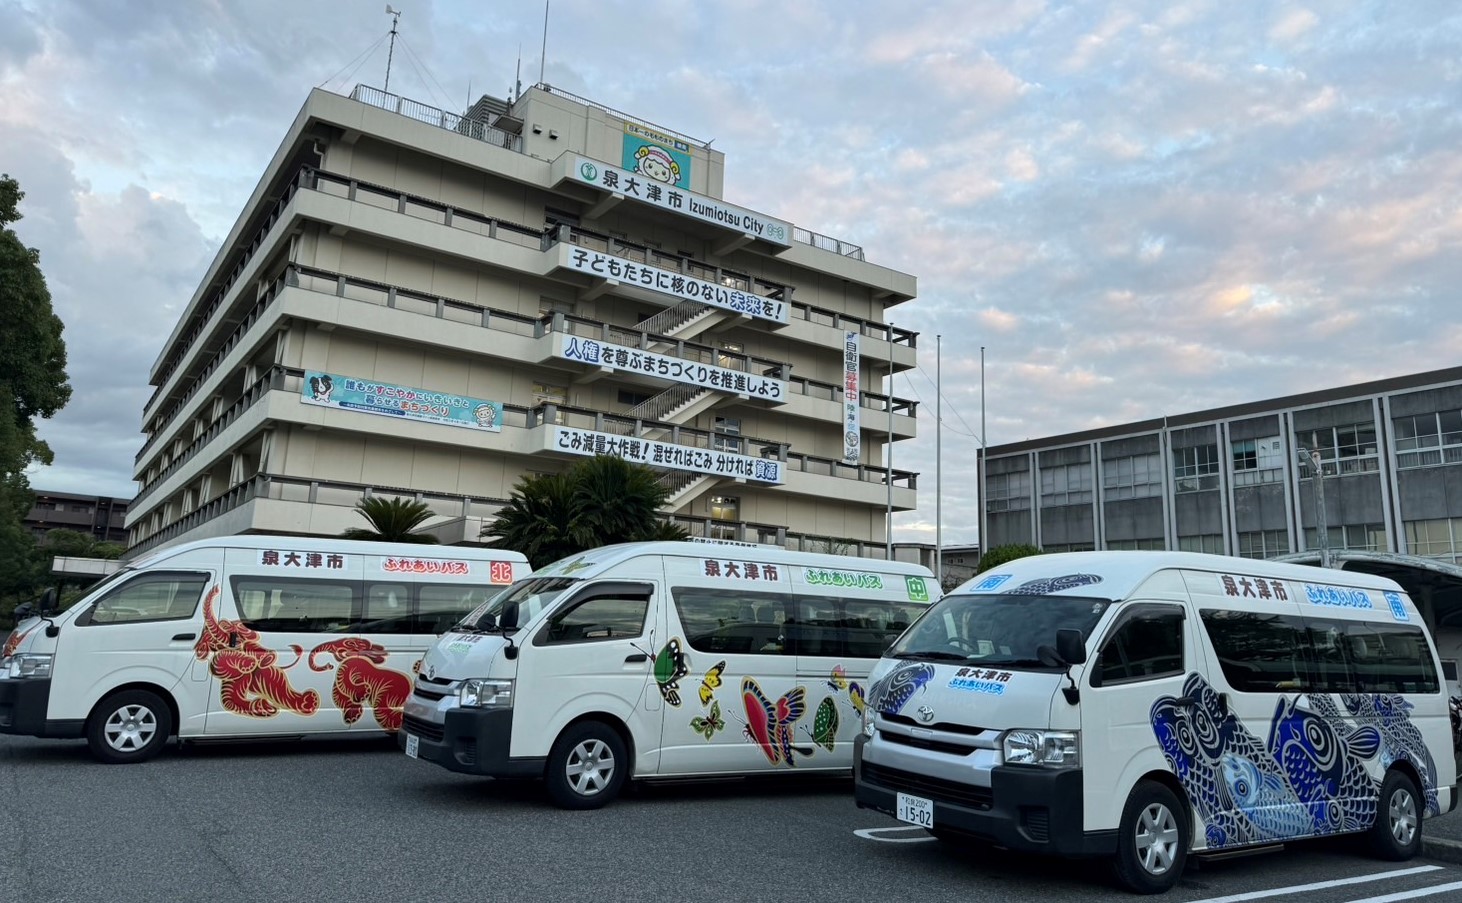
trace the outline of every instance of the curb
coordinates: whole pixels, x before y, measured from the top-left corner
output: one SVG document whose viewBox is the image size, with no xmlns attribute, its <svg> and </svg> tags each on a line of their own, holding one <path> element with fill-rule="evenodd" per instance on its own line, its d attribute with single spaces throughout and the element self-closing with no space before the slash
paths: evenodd
<svg viewBox="0 0 1462 903">
<path fill-rule="evenodd" d="M 1455 863 L 1462 863 L 1462 841 L 1434 838 L 1429 838 L 1423 835 L 1422 842 L 1422 855 L 1434 859 Z"/>
</svg>

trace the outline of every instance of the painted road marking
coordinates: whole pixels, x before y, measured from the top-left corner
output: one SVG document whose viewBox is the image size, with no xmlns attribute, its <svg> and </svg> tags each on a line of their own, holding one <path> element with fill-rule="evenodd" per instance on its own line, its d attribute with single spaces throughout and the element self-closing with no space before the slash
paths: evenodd
<svg viewBox="0 0 1462 903">
<path fill-rule="evenodd" d="M 923 828 L 916 826 L 908 826 L 906 827 L 888 827 L 857 829 L 853 831 L 856 836 L 873 841 L 896 843 L 910 843 L 934 841 L 936 838 L 928 835 Z M 885 837 L 876 835 L 893 832 L 911 832 L 919 832 L 920 836 L 908 837 Z"/>
<path fill-rule="evenodd" d="M 1350 901 L 1350 903 L 1391 903 L 1395 901 L 1408 900 L 1449 891 L 1462 890 L 1462 880 L 1448 884 L 1366 898 L 1360 900 Z"/>
<path fill-rule="evenodd" d="M 1441 866 L 1420 866 L 1415 867 L 1357 876 L 1352 878 L 1331 880 L 1309 884 L 1271 889 L 1192 901 L 1189 903 L 1239 903 L 1243 901 L 1267 899 L 1271 897 L 1331 888 L 1421 874 L 1434 871 L 1443 870 Z M 1407 897 L 1377 897 L 1362 901 L 1358 900 L 1350 903 L 1379 903 L 1383 900 L 1400 899 Z M 1457 887 L 1462 885 L 1458 883 L 1446 887 Z"/>
</svg>

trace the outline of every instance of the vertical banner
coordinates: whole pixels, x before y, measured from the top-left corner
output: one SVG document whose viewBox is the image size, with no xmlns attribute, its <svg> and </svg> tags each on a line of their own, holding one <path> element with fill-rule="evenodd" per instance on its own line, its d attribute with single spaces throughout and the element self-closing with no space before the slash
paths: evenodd
<svg viewBox="0 0 1462 903">
<path fill-rule="evenodd" d="M 860 332 L 849 331 L 845 333 L 844 350 L 844 378 L 843 383 L 845 446 L 843 461 L 849 464 L 858 464 L 860 457 L 860 393 Z"/>
</svg>

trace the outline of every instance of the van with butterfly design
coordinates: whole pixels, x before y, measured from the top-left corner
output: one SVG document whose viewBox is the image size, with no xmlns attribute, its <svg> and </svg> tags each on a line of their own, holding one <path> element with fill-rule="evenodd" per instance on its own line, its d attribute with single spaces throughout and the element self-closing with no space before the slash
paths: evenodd
<svg viewBox="0 0 1462 903">
<path fill-rule="evenodd" d="M 603 547 L 548 565 L 463 620 L 428 653 L 405 709 L 402 743 L 408 754 L 458 772 L 496 777 L 543 777 L 550 797 L 564 808 L 596 808 L 614 799 L 627 780 L 743 776 L 773 771 L 849 773 L 873 664 L 940 593 L 929 569 L 907 563 L 788 551 L 777 547 L 707 542 L 654 542 Z"/>
</svg>

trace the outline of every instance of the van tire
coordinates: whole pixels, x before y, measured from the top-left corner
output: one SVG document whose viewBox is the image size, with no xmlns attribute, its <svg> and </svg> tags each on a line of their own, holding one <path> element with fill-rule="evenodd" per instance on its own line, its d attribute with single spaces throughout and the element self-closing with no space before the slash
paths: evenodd
<svg viewBox="0 0 1462 903">
<path fill-rule="evenodd" d="M 145 690 L 125 690 L 106 697 L 94 709 L 87 722 L 86 735 L 90 751 L 95 758 L 107 764 L 127 764 L 145 761 L 157 755 L 166 744 L 173 731 L 171 711 L 166 702 L 156 694 Z"/>
<path fill-rule="evenodd" d="M 1155 782 L 1143 781 L 1134 788 L 1125 806 L 1119 830 L 1116 856 L 1113 865 L 1116 878 L 1126 889 L 1141 894 L 1163 893 L 1176 885 L 1182 876 L 1190 843 L 1191 819 L 1176 795 L 1167 787 Z"/>
<path fill-rule="evenodd" d="M 1420 850 L 1422 841 L 1422 811 L 1419 793 L 1412 779 L 1401 771 L 1393 769 L 1387 772 L 1381 786 L 1376 819 L 1367 837 L 1372 851 L 1378 858 L 1391 861 L 1411 860 Z"/>
<path fill-rule="evenodd" d="M 615 799 L 620 793 L 628 776 L 629 764 L 626 747 L 618 732 L 606 723 L 598 721 L 586 721 L 570 726 L 560 735 L 550 751 L 545 772 L 546 787 L 551 800 L 562 809 L 583 810 L 600 808 Z"/>
</svg>

